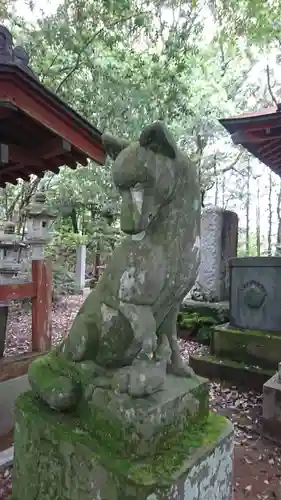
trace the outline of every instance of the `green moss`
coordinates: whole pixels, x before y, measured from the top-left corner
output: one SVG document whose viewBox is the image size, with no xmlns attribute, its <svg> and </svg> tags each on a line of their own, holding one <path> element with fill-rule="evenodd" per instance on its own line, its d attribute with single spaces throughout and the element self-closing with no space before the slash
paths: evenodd
<svg viewBox="0 0 281 500">
<path fill-rule="evenodd" d="M 188 459 L 194 451 L 202 447 L 205 447 L 215 443 L 225 427 L 226 427 L 227 421 L 224 417 L 220 417 L 211 412 L 202 422 L 195 422 L 184 429 L 181 434 L 174 432 L 164 441 L 156 456 L 152 459 L 150 463 L 146 463 L 141 467 L 135 467 L 130 473 L 130 477 L 136 483 L 140 483 L 148 485 L 156 482 L 159 484 L 171 483 L 173 474 L 178 471 L 184 461 Z"/>
<path fill-rule="evenodd" d="M 211 341 L 212 335 L 212 327 L 218 324 L 219 320 L 211 316 L 202 316 L 197 313 L 180 313 L 178 320 L 178 324 L 181 329 L 191 330 L 190 331 L 196 334 L 196 340 L 200 343 L 205 345 L 209 345 Z"/>
<path fill-rule="evenodd" d="M 26 393 L 18 399 L 16 406 L 16 419 L 19 435 L 16 431 L 15 443 L 19 450 L 22 432 L 26 426 L 32 429 L 32 436 L 40 436 L 39 447 L 41 442 L 49 442 L 51 446 L 56 446 L 60 443 L 66 442 L 75 454 L 75 446 L 83 447 L 108 471 L 112 473 L 120 481 L 130 481 L 135 485 L 163 485 L 171 483 L 173 474 L 178 470 L 186 459 L 197 449 L 215 443 L 228 423 L 226 419 L 211 413 L 206 417 L 200 420 L 189 421 L 181 430 L 171 428 L 159 442 L 154 455 L 141 460 L 132 455 L 125 458 L 120 458 L 120 447 L 122 443 L 118 434 L 109 432 L 108 439 L 101 442 L 91 436 L 81 425 L 81 421 L 72 415 L 56 413 L 52 411 L 39 401 L 30 393 Z M 117 440 L 113 446 L 112 440 Z M 97 422 L 98 426 L 102 422 Z"/>
<path fill-rule="evenodd" d="M 256 366 L 260 366 L 265 369 L 275 369 L 281 357 L 281 336 L 266 332 L 258 332 L 245 329 L 228 328 L 228 325 L 214 327 L 212 341 L 212 354 L 222 359 L 226 358 L 238 362 L 243 362 L 247 365 Z"/>
<path fill-rule="evenodd" d="M 254 337 L 269 338 L 276 339 L 280 340 L 281 332 L 271 332 L 255 330 L 233 328 L 229 327 L 229 324 L 224 324 L 226 325 L 221 325 L 215 326 L 215 330 L 221 332 L 229 333 L 234 334 L 239 334 L 248 335 Z"/>
<path fill-rule="evenodd" d="M 180 328 L 185 329 L 194 329 L 198 324 L 199 319 L 199 315 L 196 313 L 185 313 L 183 312 L 179 314 L 178 319 L 177 321 Z"/>
<path fill-rule="evenodd" d="M 182 310 L 181 309 L 181 314 L 196 314 L 203 318 L 212 318 L 217 324 L 226 322 L 229 318 L 229 305 L 227 302 L 213 303 L 201 302 L 191 301 L 187 301 Z"/>
</svg>

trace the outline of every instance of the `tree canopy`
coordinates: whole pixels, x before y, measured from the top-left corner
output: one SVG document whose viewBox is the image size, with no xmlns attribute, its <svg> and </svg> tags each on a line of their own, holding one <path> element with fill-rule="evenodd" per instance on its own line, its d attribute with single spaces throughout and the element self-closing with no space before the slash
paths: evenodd
<svg viewBox="0 0 281 500">
<path fill-rule="evenodd" d="M 277 96 L 279 91 L 275 70 L 265 66 L 266 54 L 274 54 L 277 62 L 280 48 L 281 25 L 278 20 L 281 9 L 281 1 L 243 0 L 117 0 L 62 0 L 57 10 L 51 15 L 43 15 L 33 23 L 27 23 L 13 2 L 5 1 L 0 11 L 1 19 L 11 30 L 17 42 L 25 46 L 30 55 L 32 67 L 43 83 L 100 129 L 128 138 L 136 138 L 144 125 L 156 119 L 165 119 L 180 144 L 197 164 L 203 191 L 211 190 L 213 201 L 230 204 L 234 200 L 246 203 L 243 194 L 249 183 L 248 155 L 233 146 L 217 120 L 222 117 L 269 105 L 273 97 L 268 88 L 268 76 L 270 76 Z M 76 233 L 93 236 L 102 207 L 110 201 L 118 209 L 118 195 L 112 186 L 109 163 L 102 167 L 91 165 L 73 171 L 63 167 L 58 175 L 46 174 L 43 180 L 32 179 L 30 185 L 21 183 L 16 187 L 9 186 L 0 193 L 3 216 L 15 216 L 30 197 L 31 192 L 41 183 L 47 186 L 50 198 L 61 214 L 57 228 L 65 228 Z M 229 181 L 234 175 L 236 179 L 234 183 Z M 30 10 L 35 5 L 30 1 Z"/>
</svg>

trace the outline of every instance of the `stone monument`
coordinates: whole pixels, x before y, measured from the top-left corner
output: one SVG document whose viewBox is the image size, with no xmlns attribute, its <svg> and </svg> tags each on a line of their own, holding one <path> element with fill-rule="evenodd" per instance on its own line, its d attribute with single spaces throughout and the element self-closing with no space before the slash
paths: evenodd
<svg viewBox="0 0 281 500">
<path fill-rule="evenodd" d="M 200 196 L 197 173 L 193 166 L 177 147 L 165 126 L 159 121 L 144 129 L 137 141 L 133 143 L 118 140 L 108 135 L 103 136 L 104 148 L 113 159 L 113 178 L 122 198 L 120 224 L 127 236 L 115 250 L 100 280 L 83 304 L 67 336 L 59 347 L 30 366 L 29 377 L 32 391 L 19 398 L 15 414 L 15 455 L 12 499 L 17 500 L 140 500 L 201 499 L 232 500 L 232 465 L 233 427 L 227 420 L 208 411 L 208 381 L 194 375 L 193 371 L 181 358 L 176 335 L 176 321 L 180 304 L 195 280 L 199 256 Z"/>
<path fill-rule="evenodd" d="M 280 303 L 281 289 L 280 285 L 281 275 L 281 257 L 245 257 L 231 259 L 229 263 L 230 275 L 230 307 L 229 322 L 214 326 L 213 331 L 211 349 L 211 357 L 201 357 L 199 364 L 208 363 L 210 371 L 198 370 L 197 359 L 192 357 L 191 364 L 198 373 L 211 376 L 211 372 L 215 369 L 220 372 L 219 378 L 236 382 L 241 382 L 249 387 L 261 390 L 265 381 L 274 374 L 281 356 L 281 320 Z"/>
<path fill-rule="evenodd" d="M 187 330 L 189 329 L 196 332 L 198 339 L 205 338 L 210 340 L 212 333 L 212 327 L 217 324 L 224 323 L 229 320 L 229 293 L 228 260 L 237 256 L 238 228 L 238 217 L 236 213 L 216 206 L 208 206 L 203 212 L 201 218 L 201 235 L 200 262 L 197 276 L 195 284 L 185 298 L 183 302 L 179 319 L 179 325 Z"/>
</svg>

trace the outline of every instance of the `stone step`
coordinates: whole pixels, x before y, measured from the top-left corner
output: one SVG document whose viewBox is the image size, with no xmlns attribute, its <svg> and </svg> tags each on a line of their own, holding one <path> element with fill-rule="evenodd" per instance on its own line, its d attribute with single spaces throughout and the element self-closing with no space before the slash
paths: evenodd
<svg viewBox="0 0 281 500">
<path fill-rule="evenodd" d="M 250 366 L 227 359 L 219 358 L 215 356 L 201 355 L 203 356 L 190 355 L 189 363 L 197 375 L 213 380 L 229 382 L 236 386 L 255 390 L 262 392 L 264 383 L 274 374 L 274 370 L 259 369 L 253 366 Z"/>
</svg>

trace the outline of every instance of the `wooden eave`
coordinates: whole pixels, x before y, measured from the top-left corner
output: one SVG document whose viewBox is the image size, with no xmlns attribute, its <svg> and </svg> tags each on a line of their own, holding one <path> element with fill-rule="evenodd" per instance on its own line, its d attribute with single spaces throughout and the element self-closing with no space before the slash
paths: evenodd
<svg viewBox="0 0 281 500">
<path fill-rule="evenodd" d="M 28 181 L 31 174 L 43 176 L 45 171 L 49 170 L 57 173 L 60 166 L 66 165 L 72 168 L 76 168 L 77 164 L 86 165 L 89 158 L 100 165 L 104 164 L 105 154 L 102 144 L 100 131 L 88 122 L 43 85 L 33 76 L 18 65 L 9 63 L 0 63 L 0 186 L 4 187 L 6 183 L 16 183 L 18 178 Z"/>
<path fill-rule="evenodd" d="M 241 144 L 247 150 L 270 168 L 274 172 L 281 177 L 281 111 L 276 107 L 263 109 L 259 112 L 249 113 L 220 120 L 220 122 L 230 134 L 232 139 L 235 144 Z"/>
</svg>

